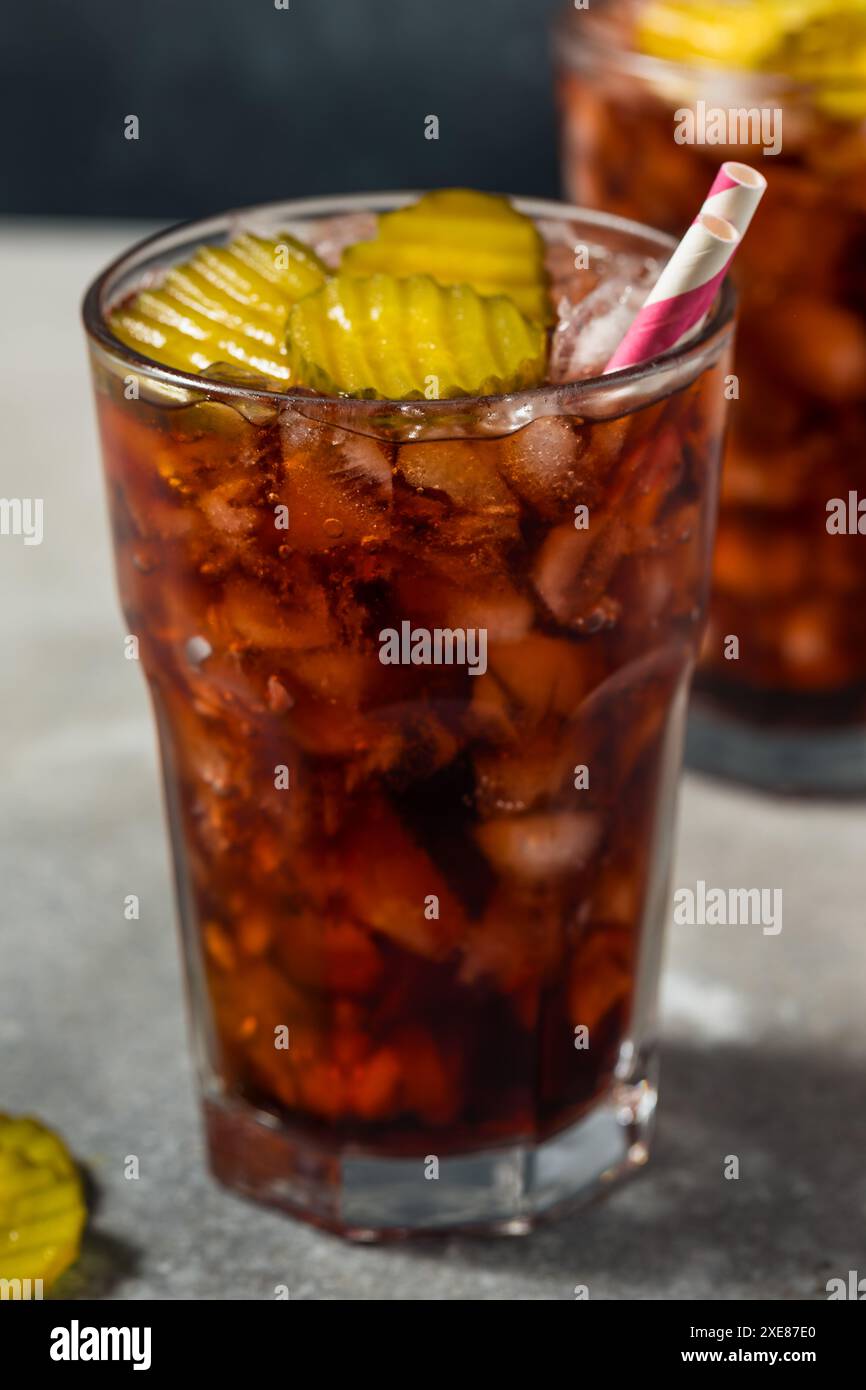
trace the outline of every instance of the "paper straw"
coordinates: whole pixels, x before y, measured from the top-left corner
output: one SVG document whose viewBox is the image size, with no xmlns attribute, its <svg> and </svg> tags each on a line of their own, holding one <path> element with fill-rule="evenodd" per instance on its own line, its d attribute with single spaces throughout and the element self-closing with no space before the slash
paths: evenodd
<svg viewBox="0 0 866 1390">
<path fill-rule="evenodd" d="M 745 164 L 729 161 L 722 164 L 710 189 L 701 211 L 723 217 L 734 226 L 742 237 L 747 229 L 767 186 L 767 181 L 761 173 Z"/>
<path fill-rule="evenodd" d="M 689 339 L 698 332 L 725 276 L 740 240 L 739 232 L 729 221 L 712 213 L 701 212 L 684 235 L 626 334 L 605 368 L 606 373 L 645 361 Z"/>
</svg>

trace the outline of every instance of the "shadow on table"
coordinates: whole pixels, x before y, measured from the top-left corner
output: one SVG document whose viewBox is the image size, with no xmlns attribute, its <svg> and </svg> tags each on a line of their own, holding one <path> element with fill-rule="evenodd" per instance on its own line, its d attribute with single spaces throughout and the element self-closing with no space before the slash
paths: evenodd
<svg viewBox="0 0 866 1390">
<path fill-rule="evenodd" d="M 88 1230 L 85 1235 L 80 1256 L 77 1262 L 57 1283 L 49 1296 L 56 1301 L 89 1301 L 109 1298 L 116 1287 L 136 1273 L 140 1258 L 131 1246 L 103 1232 Z"/>
<path fill-rule="evenodd" d="M 80 1256 L 71 1269 L 58 1280 L 48 1297 L 58 1301 L 98 1300 L 110 1297 L 116 1286 L 135 1273 L 140 1262 L 139 1254 L 130 1244 L 93 1227 L 93 1218 L 98 1215 L 102 1200 L 100 1188 L 89 1171 L 84 1168 L 83 1175 L 88 1217 Z"/>
<path fill-rule="evenodd" d="M 660 1119 L 649 1170 L 605 1200 L 541 1228 L 528 1240 L 493 1242 L 462 1238 L 448 1242 L 441 1254 L 483 1271 L 549 1280 L 563 1278 L 563 1298 L 572 1298 L 575 1284 L 587 1284 L 591 1297 L 650 1298 L 825 1298 L 827 1278 L 863 1264 L 866 1252 L 860 1231 L 866 1196 L 863 1156 L 866 1145 L 863 1073 L 843 1060 L 834 1063 L 806 1051 L 782 1055 L 728 1046 L 700 1050 L 679 1044 L 663 1049 Z M 728 1155 L 739 1157 L 739 1180 L 724 1178 Z"/>
</svg>

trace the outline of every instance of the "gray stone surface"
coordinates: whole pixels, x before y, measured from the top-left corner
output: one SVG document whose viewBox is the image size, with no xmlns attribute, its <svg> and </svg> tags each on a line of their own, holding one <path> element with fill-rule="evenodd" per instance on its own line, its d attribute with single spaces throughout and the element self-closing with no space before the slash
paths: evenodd
<svg viewBox="0 0 866 1390">
<path fill-rule="evenodd" d="M 205 1174 L 192 1085 L 152 730 L 140 670 L 123 656 L 77 300 L 90 274 L 132 237 L 131 229 L 0 227 L 0 300 L 7 337 L 2 349 L 3 495 L 45 498 L 45 538 L 38 548 L 1 536 L 3 772 L 0 812 L 0 1109 L 33 1111 L 64 1132 L 92 1176 L 97 1202 L 82 1258 L 57 1291 L 77 1298 L 269 1298 L 282 1282 L 300 1299 L 570 1299 L 576 1283 L 588 1283 L 592 1299 L 822 1297 L 828 1276 L 866 1267 L 866 1149 L 864 981 L 864 807 L 776 801 L 689 778 L 684 785 L 675 884 L 782 887 L 785 925 L 777 937 L 752 928 L 677 927 L 670 935 L 664 994 L 661 1129 L 647 1173 L 599 1205 L 521 1241 L 437 1240 L 390 1248 L 353 1248 L 219 1191 Z M 141 920 L 124 921 L 123 898 L 140 894 Z M 739 1182 L 721 1176 L 727 1154 L 741 1157 Z M 122 1177 L 126 1154 L 140 1157 L 140 1180 Z"/>
</svg>

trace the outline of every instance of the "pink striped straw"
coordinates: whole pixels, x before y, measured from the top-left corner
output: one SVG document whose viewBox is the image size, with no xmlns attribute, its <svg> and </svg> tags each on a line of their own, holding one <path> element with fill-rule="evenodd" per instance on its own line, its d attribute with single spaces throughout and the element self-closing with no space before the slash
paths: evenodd
<svg viewBox="0 0 866 1390">
<path fill-rule="evenodd" d="M 724 218 L 734 226 L 742 237 L 747 229 L 767 186 L 767 181 L 760 172 L 744 164 L 728 161 L 721 165 L 701 210 Z"/>
<path fill-rule="evenodd" d="M 691 338 L 700 328 L 726 274 L 740 238 L 736 229 L 726 219 L 701 212 L 686 232 L 606 367 L 606 373 L 648 360 Z"/>
<path fill-rule="evenodd" d="M 605 368 L 606 373 L 646 361 L 688 340 L 697 334 L 703 325 L 744 233 L 766 188 L 765 178 L 748 166 L 726 161 L 719 170 L 702 208 L 663 269 L 658 280 Z"/>
</svg>

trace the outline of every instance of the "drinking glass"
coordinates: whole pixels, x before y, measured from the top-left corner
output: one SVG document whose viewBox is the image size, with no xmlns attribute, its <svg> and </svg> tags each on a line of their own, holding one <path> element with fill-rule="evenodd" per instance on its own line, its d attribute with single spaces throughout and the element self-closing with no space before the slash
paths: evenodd
<svg viewBox="0 0 866 1390">
<path fill-rule="evenodd" d="M 779 75 L 720 67 L 697 67 L 659 59 L 636 51 L 633 26 L 641 4 L 594 0 L 589 11 L 563 13 L 556 32 L 563 180 L 569 197 L 680 234 L 695 216 L 722 161 L 746 162 L 767 176 L 767 192 L 732 271 L 740 303 L 735 366 L 737 388 L 730 410 L 708 628 L 695 680 L 687 756 L 695 765 L 780 791 L 849 792 L 866 790 L 866 506 L 862 481 L 866 430 L 866 125 L 849 111 L 866 111 L 864 83 L 824 88 Z M 685 111 L 706 116 L 727 112 L 755 113 L 727 128 L 730 144 L 677 142 Z M 722 23 L 724 3 L 713 17 Z"/>
<path fill-rule="evenodd" d="M 229 1187 L 357 1239 L 457 1226 L 512 1233 L 645 1163 L 656 1094 L 654 1013 L 687 692 L 705 612 L 732 326 L 732 292 L 726 288 L 701 335 L 651 366 L 492 398 L 390 402 L 274 392 L 247 378 L 184 376 L 121 345 L 107 325 L 109 308 L 203 242 L 223 243 L 239 221 L 235 214 L 161 233 L 113 263 L 88 291 L 85 307 L 123 614 L 138 643 L 155 710 L 211 1168 Z M 516 200 L 563 248 L 588 247 L 599 265 L 670 254 L 670 239 L 643 226 L 557 204 Z M 252 210 L 240 219 L 270 234 L 405 203 L 409 196 L 291 202 Z"/>
</svg>

